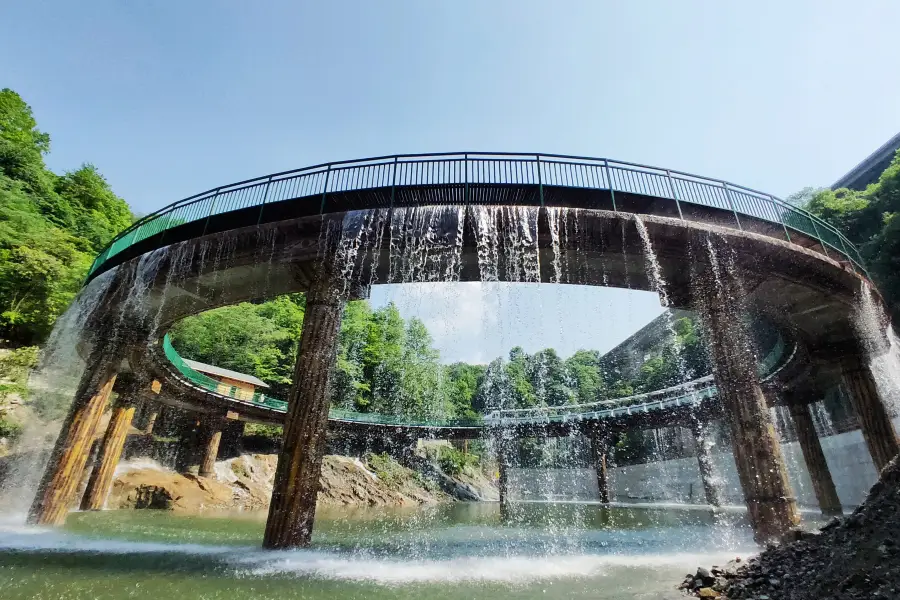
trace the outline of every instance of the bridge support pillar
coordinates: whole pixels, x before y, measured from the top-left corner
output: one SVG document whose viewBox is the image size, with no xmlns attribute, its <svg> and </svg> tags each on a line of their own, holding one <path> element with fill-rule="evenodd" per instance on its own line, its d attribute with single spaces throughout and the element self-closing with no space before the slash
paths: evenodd
<svg viewBox="0 0 900 600">
<path fill-rule="evenodd" d="M 600 502 L 606 504 L 610 503 L 610 492 L 607 465 L 608 467 L 608 450 L 609 444 L 608 433 L 596 430 L 591 433 L 591 445 L 592 461 L 595 469 L 598 486 L 599 498 Z"/>
<path fill-rule="evenodd" d="M 201 430 L 201 450 L 203 454 L 201 458 L 198 474 L 202 477 L 211 477 L 214 473 L 215 464 L 218 454 L 222 436 L 223 423 L 221 419 L 212 417 L 202 423 Z"/>
<path fill-rule="evenodd" d="M 509 504 L 509 470 L 511 462 L 510 457 L 509 441 L 504 439 L 501 436 L 497 438 L 498 479 L 498 484 L 499 500 L 502 506 Z"/>
<path fill-rule="evenodd" d="M 118 366 L 122 353 L 111 351 L 107 353 L 95 350 L 82 376 L 73 402 L 61 429 L 37 492 L 29 511 L 28 523 L 42 525 L 62 525 L 75 498 L 89 455 L 94 436 L 116 380 Z"/>
<path fill-rule="evenodd" d="M 808 404 L 804 402 L 790 403 L 790 410 L 796 433 L 822 514 L 828 516 L 839 516 L 843 514 L 842 507 L 816 431 L 813 423 Z"/>
<path fill-rule="evenodd" d="M 799 515 L 788 479 L 778 438 L 758 379 L 756 359 L 743 318 L 746 311 L 739 300 L 747 296 L 735 275 L 737 267 L 733 263 L 733 251 L 723 245 L 715 247 L 714 239 L 698 235 L 698 254 L 707 254 L 708 262 L 704 265 L 695 263 L 693 290 L 696 306 L 706 328 L 714 377 L 730 428 L 736 465 L 747 505 L 749 519 L 759 543 L 778 538 L 799 523 Z"/>
<path fill-rule="evenodd" d="M 693 420 L 691 427 L 695 440 L 699 470 L 707 504 L 716 507 L 721 506 L 721 500 L 718 489 L 715 483 L 713 471 L 713 465 L 708 436 L 703 423 L 698 420 Z"/>
<path fill-rule="evenodd" d="M 852 357 L 842 361 L 843 376 L 849 390 L 852 404 L 859 421 L 862 432 L 877 471 L 881 471 L 900 451 L 896 432 L 882 400 L 879 395 L 875 381 L 870 369 L 859 357 Z"/>
<path fill-rule="evenodd" d="M 337 276 L 326 258 L 315 282 L 308 291 L 306 309 L 285 424 L 283 447 L 280 452 L 265 532 L 263 546 L 270 549 L 306 546 L 310 543 L 314 522 L 317 495 L 320 487 L 320 470 L 326 443 L 326 434 L 329 403 L 329 389 L 336 357 L 343 304 Z"/>
<path fill-rule="evenodd" d="M 102 510 L 112 485 L 114 473 L 122 454 L 128 431 L 131 426 L 135 410 L 134 395 L 137 391 L 137 386 L 130 385 L 127 389 L 123 389 L 113 408 L 109 422 L 101 444 L 98 458 L 92 471 L 80 505 L 81 510 Z"/>
</svg>

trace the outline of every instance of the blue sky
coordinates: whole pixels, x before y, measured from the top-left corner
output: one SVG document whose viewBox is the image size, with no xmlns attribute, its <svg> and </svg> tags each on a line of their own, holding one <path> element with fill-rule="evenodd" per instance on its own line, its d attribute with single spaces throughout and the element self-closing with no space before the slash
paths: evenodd
<svg viewBox="0 0 900 600">
<path fill-rule="evenodd" d="M 53 135 L 49 165 L 60 172 L 93 161 L 137 211 L 146 212 L 217 184 L 324 161 L 400 152 L 475 150 L 538 151 L 613 157 L 718 177 L 784 196 L 807 185 L 828 185 L 900 129 L 900 79 L 896 75 L 896 27 L 900 19 L 900 3 L 890 1 L 840 2 L 612 2 L 454 1 L 358 2 L 16 2 L 0 7 L 0 85 L 17 89 L 33 107 L 42 128 Z M 376 290 L 373 301 L 393 298 L 443 331 L 438 341 L 446 358 L 487 359 L 518 342 L 531 349 L 555 344 L 565 355 L 583 345 L 606 350 L 656 313 L 655 299 L 622 292 L 544 289 L 503 292 L 461 285 L 444 291 Z M 450 296 L 470 307 L 464 312 L 432 310 Z M 498 302 L 514 307 L 493 322 L 484 313 Z"/>
</svg>

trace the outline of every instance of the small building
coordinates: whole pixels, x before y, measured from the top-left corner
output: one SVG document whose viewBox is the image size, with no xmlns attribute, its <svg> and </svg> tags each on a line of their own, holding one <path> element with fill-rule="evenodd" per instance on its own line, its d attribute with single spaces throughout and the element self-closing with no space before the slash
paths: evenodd
<svg viewBox="0 0 900 600">
<path fill-rule="evenodd" d="M 251 401 L 258 388 L 269 388 L 268 384 L 256 377 L 234 371 L 195 361 L 185 359 L 184 362 L 191 368 L 219 382 L 215 392 L 241 400 Z"/>
</svg>

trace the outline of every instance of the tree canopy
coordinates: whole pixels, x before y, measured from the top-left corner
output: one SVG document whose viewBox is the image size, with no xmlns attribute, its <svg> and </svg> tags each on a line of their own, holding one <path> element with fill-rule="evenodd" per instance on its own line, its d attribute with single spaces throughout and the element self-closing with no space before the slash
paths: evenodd
<svg viewBox="0 0 900 600">
<path fill-rule="evenodd" d="M 74 298 L 95 255 L 119 232 L 134 221 L 127 203 L 113 193 L 107 181 L 93 165 L 88 164 L 59 176 L 50 171 L 44 163 L 44 157 L 50 150 L 50 136 L 38 129 L 31 109 L 16 92 L 4 88 L 0 93 L 0 338 L 14 346 L 37 344 L 45 339 L 57 318 Z"/>
<path fill-rule="evenodd" d="M 836 226 L 855 244 L 859 246 L 866 265 L 888 304 L 895 319 L 900 317 L 900 240 L 900 223 L 895 218 L 900 211 L 900 150 L 876 182 L 861 191 L 846 189 L 831 190 L 823 189 L 812 194 L 805 204 L 806 209 Z"/>
</svg>

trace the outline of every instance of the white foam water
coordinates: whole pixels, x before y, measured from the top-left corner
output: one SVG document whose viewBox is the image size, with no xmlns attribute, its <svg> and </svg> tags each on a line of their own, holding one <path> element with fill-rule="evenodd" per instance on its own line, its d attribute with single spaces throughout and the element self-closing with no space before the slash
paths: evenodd
<svg viewBox="0 0 900 600">
<path fill-rule="evenodd" d="M 633 552 L 622 554 L 611 551 L 601 553 L 567 552 L 508 554 L 502 550 L 467 556 L 434 557 L 422 556 L 387 556 L 362 549 L 346 550 L 299 550 L 265 551 L 256 547 L 189 543 L 173 543 L 92 538 L 54 529 L 22 526 L 8 517 L 0 521 L 0 551 L 105 555 L 123 555 L 166 554 L 205 559 L 238 577 L 285 576 L 370 583 L 388 586 L 424 583 L 446 584 L 495 582 L 515 585 L 546 581 L 601 576 L 615 569 L 641 569 L 654 570 L 664 568 L 692 570 L 698 565 L 720 562 L 728 558 L 747 555 L 752 549 L 725 549 L 704 553 L 680 552 Z M 481 531 L 490 539 L 499 536 L 535 536 L 530 529 L 497 530 Z M 470 540 L 473 534 L 470 527 L 463 526 L 444 530 L 450 543 L 456 538 Z"/>
<path fill-rule="evenodd" d="M 141 471 L 150 470 L 162 472 L 171 472 L 171 470 L 155 460 L 147 457 L 138 457 L 120 461 L 117 465 L 114 474 L 117 477 L 135 471 Z M 216 463 L 217 471 L 219 466 L 222 463 Z"/>
<path fill-rule="evenodd" d="M 709 564 L 722 559 L 721 555 L 692 554 L 630 555 L 542 555 L 501 557 L 465 557 L 440 560 L 391 560 L 339 555 L 334 553 L 307 551 L 293 551 L 277 555 L 256 553 L 236 561 L 237 571 L 257 576 L 286 575 L 308 576 L 329 579 L 355 580 L 385 585 L 424 583 L 454 583 L 491 582 L 513 584 L 525 584 L 546 580 L 598 576 L 615 567 L 638 568 L 660 568 L 667 567 L 691 570 L 702 564 Z"/>
</svg>

